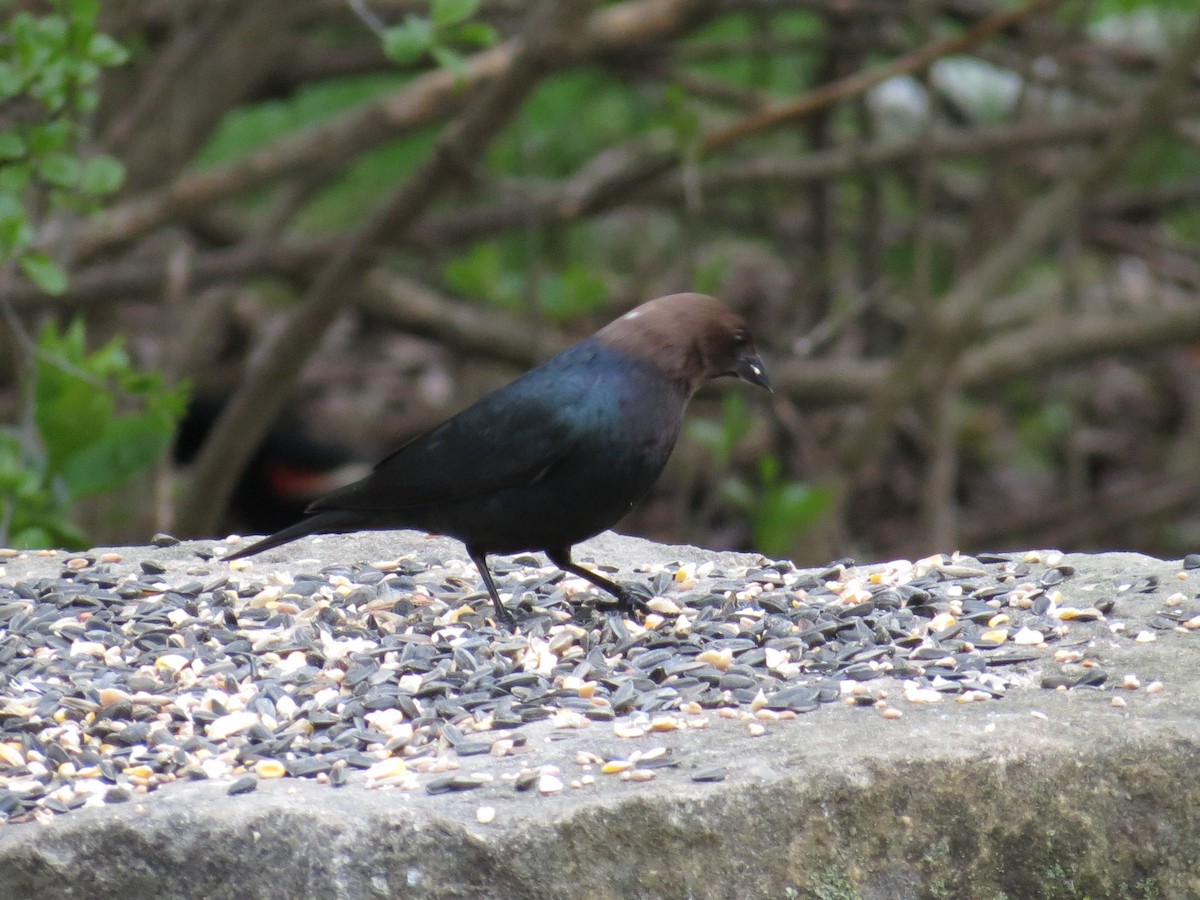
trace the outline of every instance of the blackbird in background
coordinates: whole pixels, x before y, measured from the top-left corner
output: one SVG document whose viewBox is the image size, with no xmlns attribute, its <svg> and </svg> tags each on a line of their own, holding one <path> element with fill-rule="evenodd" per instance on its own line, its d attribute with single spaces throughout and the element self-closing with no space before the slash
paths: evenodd
<svg viewBox="0 0 1200 900">
<path fill-rule="evenodd" d="M 296 521 L 317 498 L 362 476 L 370 468 L 362 464 L 346 446 L 313 439 L 294 415 L 282 413 L 247 464 L 234 489 L 229 506 L 231 518 L 238 528 L 260 533 L 279 529 Z M 186 465 L 192 462 L 226 403 L 228 397 L 202 394 L 192 399 L 179 426 L 173 448 L 173 459 L 177 464 Z"/>
<path fill-rule="evenodd" d="M 369 477 L 327 495 L 309 505 L 307 518 L 224 559 L 246 557 L 311 534 L 411 527 L 460 539 L 480 573 L 500 620 L 512 628 L 512 614 L 502 605 L 486 561 L 487 555 L 542 550 L 557 567 L 583 578 L 616 597 L 627 611 L 643 604 L 632 591 L 572 562 L 571 546 L 615 524 L 650 489 L 664 467 L 678 437 L 687 400 L 710 379 L 731 375 L 769 390 L 768 379 L 742 318 L 712 297 L 685 292 L 651 300 L 408 443 L 378 464 Z"/>
</svg>

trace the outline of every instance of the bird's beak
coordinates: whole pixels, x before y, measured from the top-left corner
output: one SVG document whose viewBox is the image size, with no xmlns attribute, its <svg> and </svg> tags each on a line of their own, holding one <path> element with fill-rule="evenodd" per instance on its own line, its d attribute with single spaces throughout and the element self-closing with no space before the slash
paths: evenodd
<svg viewBox="0 0 1200 900">
<path fill-rule="evenodd" d="M 737 359 L 735 366 L 735 373 L 741 379 L 751 384 L 764 388 L 773 393 L 763 364 L 758 354 L 752 352 Z"/>
</svg>

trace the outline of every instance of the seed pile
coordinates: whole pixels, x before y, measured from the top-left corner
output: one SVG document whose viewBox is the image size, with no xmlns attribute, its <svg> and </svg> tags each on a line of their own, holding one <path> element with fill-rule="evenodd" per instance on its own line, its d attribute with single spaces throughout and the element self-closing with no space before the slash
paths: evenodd
<svg viewBox="0 0 1200 900">
<path fill-rule="evenodd" d="M 783 561 L 719 572 L 712 563 L 642 567 L 652 612 L 641 623 L 606 611 L 603 594 L 528 555 L 495 563 L 495 574 L 520 626 L 517 635 L 498 629 L 474 568 L 463 561 L 402 559 L 287 573 L 198 556 L 189 563 L 124 562 L 119 555 L 65 556 L 58 577 L 21 581 L 6 578 L 2 567 L 16 552 L 0 550 L 0 822 L 37 820 L 83 806 L 122 802 L 178 778 L 229 778 L 231 794 L 253 790 L 259 778 L 304 777 L 339 786 L 358 768 L 367 784 L 439 792 L 477 788 L 485 778 L 455 771 L 457 758 L 478 754 L 509 755 L 520 749 L 522 724 L 547 719 L 562 729 L 606 722 L 618 738 L 705 726 L 712 714 L 747 719 L 750 734 L 836 701 L 881 709 L 885 718 L 898 718 L 902 702 L 979 701 L 1002 697 L 1014 683 L 1030 683 L 1031 662 L 1055 660 L 1040 682 L 1047 688 L 1096 687 L 1109 680 L 1071 628 L 1102 626 L 1121 594 L 1097 597 L 1092 608 L 1065 606 L 1057 587 L 1075 574 L 1059 555 L 944 557 L 867 567 L 839 563 L 822 572 L 800 571 Z M 1195 603 L 1178 593 L 1129 640 L 1152 640 L 1156 630 L 1200 630 Z M 644 781 L 657 765 L 675 765 L 669 754 L 652 751 L 617 760 L 592 759 L 598 772 Z M 563 786 L 556 773 L 531 770 L 512 776 L 514 787 L 551 793 Z M 694 772 L 696 781 L 721 780 L 723 767 Z M 1128 592 L 1156 592 L 1156 580 L 1125 585 Z"/>
</svg>

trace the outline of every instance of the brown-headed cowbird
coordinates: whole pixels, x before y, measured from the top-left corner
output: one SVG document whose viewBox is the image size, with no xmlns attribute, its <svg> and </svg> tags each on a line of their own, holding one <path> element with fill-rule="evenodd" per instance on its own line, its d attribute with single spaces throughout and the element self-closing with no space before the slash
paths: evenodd
<svg viewBox="0 0 1200 900">
<path fill-rule="evenodd" d="M 411 441 L 378 464 L 370 476 L 311 503 L 306 519 L 225 558 L 232 561 L 316 533 L 342 533 L 367 529 L 415 528 L 461 539 L 479 571 L 500 620 L 512 626 L 512 615 L 502 604 L 487 565 L 486 555 L 543 550 L 554 564 L 613 594 L 630 612 L 641 602 L 633 592 L 572 562 L 571 546 L 613 525 L 649 490 L 663 469 L 678 437 L 687 400 L 708 380 L 730 375 L 769 389 L 766 373 L 741 317 L 712 297 L 684 292 L 651 300 Z"/>
</svg>

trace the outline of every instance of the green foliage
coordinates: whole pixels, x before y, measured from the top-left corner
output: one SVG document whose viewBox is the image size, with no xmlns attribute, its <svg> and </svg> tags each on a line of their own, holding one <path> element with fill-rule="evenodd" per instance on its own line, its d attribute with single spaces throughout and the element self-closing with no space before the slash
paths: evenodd
<svg viewBox="0 0 1200 900">
<path fill-rule="evenodd" d="M 530 277 L 534 277 L 533 290 L 540 312 L 549 320 L 562 321 L 599 308 L 608 292 L 608 285 L 585 264 L 565 262 L 561 267 L 530 275 L 528 266 L 522 265 L 518 250 L 510 250 L 511 258 L 506 256 L 505 247 L 500 241 L 485 241 L 474 246 L 469 252 L 450 261 L 445 267 L 443 274 L 447 286 L 461 295 L 487 302 L 505 309 L 520 309 L 530 295 Z"/>
<path fill-rule="evenodd" d="M 1177 239 L 1181 241 L 1196 242 L 1200 241 L 1200 210 L 1190 203 L 1170 212 L 1166 215 L 1166 222 L 1169 232 Z"/>
<path fill-rule="evenodd" d="M 1030 471 L 1047 471 L 1051 469 L 1055 458 L 1063 455 L 1073 433 L 1078 426 L 1077 416 L 1070 403 L 1060 400 L 1042 402 L 1024 409 L 1018 408 L 1017 432 L 1020 439 L 1018 452 L 1014 454 L 1014 463 Z"/>
<path fill-rule="evenodd" d="M 117 342 L 90 356 L 85 352 L 82 323 L 78 323 L 61 336 L 51 327 L 41 334 L 35 357 L 26 364 L 28 413 L 22 426 L 0 428 L 0 543 L 29 547 L 82 544 L 85 538 L 69 521 L 73 502 L 112 489 L 147 467 L 166 446 L 182 409 L 183 392 L 164 389 L 159 379 L 137 374 Z M 0 126 L 0 266 L 13 265 L 45 294 L 58 295 L 67 290 L 67 273 L 37 243 L 41 222 L 62 210 L 89 211 L 120 187 L 125 172 L 119 160 L 105 155 L 85 155 L 80 148 L 86 135 L 85 119 L 98 104 L 97 82 L 102 68 L 124 64 L 127 52 L 111 38 L 96 31 L 99 0 L 52 0 L 39 6 L 40 14 L 21 9 L 0 25 L 0 103 L 10 112 Z M 118 398 L 143 407 L 132 413 L 118 411 Z"/>
<path fill-rule="evenodd" d="M 43 469 L 32 460 L 18 434 L 7 428 L 0 428 L 0 544 L 22 548 L 61 547 L 83 547 L 87 540 L 69 521 L 70 502 L 59 486 L 48 482 Z"/>
<path fill-rule="evenodd" d="M 302 229 L 314 232 L 325 232 L 354 227 L 362 223 L 365 211 L 374 210 L 431 152 L 435 139 L 435 132 L 426 133 L 390 142 L 361 155 L 357 161 L 348 171 L 319 194 L 298 218 L 297 224 Z"/>
<path fill-rule="evenodd" d="M 752 517 L 755 548 L 769 557 L 785 558 L 794 555 L 797 541 L 830 507 L 833 495 L 829 489 L 814 487 L 782 476 L 780 460 L 772 454 L 759 459 L 759 483 L 749 490 L 742 492 L 743 503 L 749 503 L 746 510 Z"/>
<path fill-rule="evenodd" d="M 197 158 L 198 166 L 211 167 L 240 159 L 283 135 L 323 121 L 353 107 L 395 90 L 411 79 L 410 75 L 393 72 L 335 79 L 306 86 L 287 100 L 274 100 L 238 108 L 229 114 Z M 365 153 L 342 175 L 317 194 L 297 219 L 297 228 L 309 233 L 328 233 L 361 224 L 365 210 L 371 210 L 429 154 L 435 137 L 432 131 L 387 143 Z M 246 206 L 253 208 L 263 205 L 265 198 L 260 196 Z"/>
<path fill-rule="evenodd" d="M 1191 142 L 1181 140 L 1171 135 L 1153 135 L 1141 141 L 1126 164 L 1125 171 L 1131 182 L 1142 187 L 1149 187 L 1161 184 L 1165 179 L 1182 183 L 1194 178 L 1197 166 L 1195 146 Z"/>
<path fill-rule="evenodd" d="M 676 146 L 690 156 L 695 150 L 700 139 L 701 125 L 699 113 L 689 102 L 688 95 L 680 85 L 667 85 L 664 89 L 663 95 L 665 107 L 665 120 L 672 132 Z"/>
<path fill-rule="evenodd" d="M 210 167 L 231 162 L 274 140 L 284 134 L 321 122 L 338 113 L 395 90 L 412 77 L 393 72 L 333 79 L 305 86 L 285 100 L 275 100 L 238 107 L 227 115 L 213 136 L 196 157 L 196 164 L 201 167 Z"/>
<path fill-rule="evenodd" d="M 770 12 L 765 8 L 759 13 L 738 12 L 719 17 L 697 31 L 695 41 L 697 46 L 763 37 L 809 39 L 813 48 L 780 53 L 740 53 L 722 54 L 696 64 L 695 68 L 706 75 L 725 81 L 767 91 L 781 98 L 795 96 L 797 86 L 813 82 L 813 69 L 818 62 L 820 42 L 825 26 L 820 16 L 811 12 L 789 11 Z"/>
<path fill-rule="evenodd" d="M 84 546 L 85 538 L 70 522 L 72 505 L 80 499 L 114 490 L 154 463 L 169 444 L 187 402 L 186 386 L 166 387 L 159 375 L 136 371 L 119 338 L 88 354 L 82 320 L 77 320 L 62 334 L 51 324 L 40 335 L 32 380 L 33 424 L 36 433 L 14 428 L 0 428 L 0 543 L 19 547 Z"/>
<path fill-rule="evenodd" d="M 486 300 L 506 306 L 514 305 L 519 301 L 521 288 L 519 276 L 507 270 L 502 255 L 501 244 L 497 241 L 485 241 L 477 244 L 467 253 L 452 260 L 445 266 L 444 279 L 448 286 L 464 296 Z"/>
<path fill-rule="evenodd" d="M 470 21 L 477 12 L 480 4 L 479 0 L 431 0 L 429 16 L 410 15 L 399 25 L 386 29 L 382 36 L 383 49 L 388 58 L 401 65 L 410 66 L 419 62 L 427 55 L 431 56 L 439 65 L 461 76 L 466 73 L 466 63 L 457 48 L 472 49 L 491 46 L 497 39 L 497 32 L 488 24 Z"/>
<path fill-rule="evenodd" d="M 419 61 L 434 45 L 434 31 L 433 24 L 429 19 L 414 16 L 409 18 L 402 24 L 389 29 L 383 34 L 383 48 L 386 56 L 401 65 L 412 65 Z"/>
<path fill-rule="evenodd" d="M 517 173 L 536 171 L 540 177 L 553 178 L 567 177 L 593 158 L 598 147 L 617 145 L 628 141 L 630 137 L 646 133 L 662 125 L 659 106 L 639 94 L 629 91 L 627 82 L 602 71 L 573 71 L 548 79 L 539 85 L 525 102 L 514 121 L 489 152 L 490 168 L 497 173 Z"/>
<path fill-rule="evenodd" d="M 934 237 L 930 255 L 929 287 L 935 295 L 942 295 L 954 285 L 956 280 L 956 262 L 952 248 L 947 244 L 939 242 Z M 884 252 L 887 270 L 904 283 L 911 284 L 916 275 L 916 246 L 911 241 L 888 246 Z"/>
<path fill-rule="evenodd" d="M 722 254 L 700 264 L 693 277 L 692 289 L 698 293 L 716 294 L 724 280 L 729 269 L 729 259 Z"/>
<path fill-rule="evenodd" d="M 110 156 L 101 155 L 90 158 L 83 163 L 80 173 L 79 184 L 82 193 L 99 198 L 115 192 L 120 186 L 124 178 L 124 168 L 120 161 Z"/>
<path fill-rule="evenodd" d="M 692 436 L 701 442 L 711 453 L 716 468 L 723 470 L 727 469 L 732 465 L 734 451 L 742 437 L 751 428 L 752 420 L 743 398 L 736 394 L 730 394 L 723 401 L 723 416 L 718 420 L 703 419 L 692 422 L 690 428 Z"/>
<path fill-rule="evenodd" d="M 62 207 L 84 210 L 93 208 L 96 200 L 117 190 L 125 176 L 120 162 L 109 156 L 95 156 L 84 160 L 79 150 L 84 131 L 83 119 L 98 103 L 97 82 L 102 68 L 124 64 L 128 54 L 115 41 L 95 29 L 99 0 L 52 0 L 42 16 L 22 9 L 0 26 L 0 103 L 15 111 L 0 128 L 0 264 L 17 262 L 25 275 L 46 293 L 57 294 L 66 289 L 66 276 L 57 263 L 34 246 L 38 223 L 47 212 Z"/>
<path fill-rule="evenodd" d="M 56 296 L 60 295 L 65 292 L 67 285 L 67 277 L 65 271 L 54 262 L 46 253 L 32 251 L 27 253 L 19 259 L 20 267 L 27 277 L 32 281 L 45 293 Z"/>
<path fill-rule="evenodd" d="M 568 265 L 558 271 L 545 274 L 538 280 L 538 300 L 541 310 L 549 320 L 564 321 L 599 308 L 609 292 L 604 280 L 583 265 Z"/>
<path fill-rule="evenodd" d="M 479 0 L 434 0 L 431 4 L 431 11 L 433 23 L 437 28 L 447 28 L 461 24 L 477 13 L 480 4 Z"/>
<path fill-rule="evenodd" d="M 752 481 L 735 474 L 728 474 L 723 481 L 723 495 L 751 519 L 755 549 L 770 557 L 783 558 L 794 555 L 797 541 L 830 509 L 833 494 L 827 489 L 813 487 L 784 476 L 779 458 L 769 453 L 759 460 L 757 478 Z M 752 418 L 741 395 L 731 394 L 725 398 L 722 418 L 718 420 L 698 420 L 691 423 L 689 432 L 712 453 L 716 468 L 732 473 L 733 451 L 752 424 Z"/>
<path fill-rule="evenodd" d="M 1092 20 L 1098 20 L 1114 15 L 1126 15 L 1130 13 L 1141 12 L 1154 14 L 1175 13 L 1195 13 L 1195 0 L 1098 0 L 1089 9 Z"/>
</svg>

